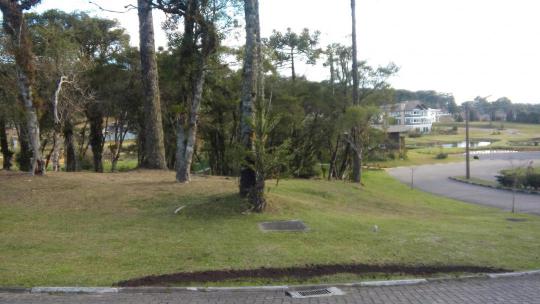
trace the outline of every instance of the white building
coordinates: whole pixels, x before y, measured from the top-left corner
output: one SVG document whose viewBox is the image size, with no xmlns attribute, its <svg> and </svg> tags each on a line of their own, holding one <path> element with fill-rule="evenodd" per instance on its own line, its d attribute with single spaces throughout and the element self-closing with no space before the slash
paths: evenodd
<svg viewBox="0 0 540 304">
<path fill-rule="evenodd" d="M 422 133 L 427 133 L 431 132 L 432 124 L 439 121 L 440 117 L 449 115 L 440 110 L 429 108 L 419 101 L 407 101 L 396 104 L 382 106 L 383 115 L 394 118 L 397 125 L 402 125 L 410 127 L 411 130 L 415 130 Z"/>
</svg>

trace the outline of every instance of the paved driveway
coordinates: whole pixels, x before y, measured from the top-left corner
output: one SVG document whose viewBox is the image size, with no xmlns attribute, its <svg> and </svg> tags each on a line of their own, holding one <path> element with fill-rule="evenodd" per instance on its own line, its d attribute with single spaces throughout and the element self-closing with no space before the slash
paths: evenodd
<svg viewBox="0 0 540 304">
<path fill-rule="evenodd" d="M 510 191 L 487 188 L 479 186 L 470 185 L 454 181 L 447 179 L 451 176 L 465 176 L 465 162 L 460 163 L 455 163 L 393 168 L 388 170 L 389 174 L 398 179 L 404 183 L 410 184 L 411 180 L 411 168 L 414 168 L 414 186 L 424 191 L 443 196 L 467 202 L 500 208 L 506 210 L 511 210 L 512 206 L 512 194 Z M 536 166 L 540 165 L 540 152 L 526 152 L 522 153 L 505 153 L 489 155 L 480 155 L 480 160 L 475 160 L 471 162 L 471 176 L 491 180 L 495 180 L 495 176 L 501 169 L 505 169 L 514 166 L 526 166 L 528 162 L 532 160 Z M 517 212 L 528 213 L 540 215 L 540 195 L 516 193 L 515 198 Z"/>
<path fill-rule="evenodd" d="M 339 296 L 299 299 L 293 299 L 287 296 L 284 291 L 236 291 L 188 292 L 154 293 L 134 293 L 104 294 L 100 295 L 76 294 L 59 295 L 51 294 L 0 294 L 0 303 L 21 304 L 70 304 L 74 303 L 87 304 L 101 303 L 130 304 L 152 304 L 209 303 L 213 304 L 220 303 L 227 304 L 243 303 L 250 304 L 321 303 L 330 303 L 408 304 L 414 303 L 425 304 L 439 303 L 458 304 L 540 304 L 540 275 L 531 275 L 520 277 L 511 277 L 495 279 L 482 279 L 454 280 L 436 282 L 418 285 L 377 287 L 341 288 L 347 294 Z"/>
</svg>

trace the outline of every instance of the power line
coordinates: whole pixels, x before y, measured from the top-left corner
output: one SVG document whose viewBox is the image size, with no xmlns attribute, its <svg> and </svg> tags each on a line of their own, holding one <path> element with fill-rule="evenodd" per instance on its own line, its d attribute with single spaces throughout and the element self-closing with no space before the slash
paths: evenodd
<svg viewBox="0 0 540 304">
<path fill-rule="evenodd" d="M 123 11 L 119 11 L 107 9 L 94 2 L 90 0 L 88 0 L 89 3 L 94 5 L 99 9 L 106 12 L 122 14 L 127 13 L 132 10 L 135 9 L 137 9 L 137 7 L 131 4 L 129 4 L 123 7 L 127 10 Z"/>
</svg>

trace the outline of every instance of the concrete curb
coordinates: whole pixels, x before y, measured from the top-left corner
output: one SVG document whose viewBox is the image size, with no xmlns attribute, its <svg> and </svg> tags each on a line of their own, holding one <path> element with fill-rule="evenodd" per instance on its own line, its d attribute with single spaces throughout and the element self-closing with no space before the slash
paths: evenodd
<svg viewBox="0 0 540 304">
<path fill-rule="evenodd" d="M 294 285 L 256 286 L 234 287 L 120 287 L 116 288 L 112 287 L 36 287 L 30 288 L 8 287 L 0 287 L 0 293 L 33 293 L 37 294 L 42 293 L 72 294 L 76 293 L 83 294 L 98 294 L 121 293 L 166 293 L 189 292 L 217 292 L 221 291 L 234 292 L 278 291 L 319 289 L 323 288 L 336 287 L 340 288 L 349 287 L 373 287 L 396 286 L 424 284 L 456 280 L 483 279 L 494 279 L 532 275 L 536 275 L 540 274 L 540 269 L 537 270 L 503 273 L 468 275 L 453 277 L 431 278 L 408 279 L 380 281 L 365 281 L 346 283 L 311 285 Z"/>
<path fill-rule="evenodd" d="M 30 288 L 16 287 L 0 287 L 0 293 L 28 293 L 32 290 Z"/>
<path fill-rule="evenodd" d="M 414 285 L 419 284 L 428 283 L 427 279 L 422 278 L 422 279 L 397 280 L 381 281 L 372 281 L 360 282 L 360 286 L 364 287 L 385 286 L 393 286 L 410 285 Z"/>
<path fill-rule="evenodd" d="M 457 182 L 461 182 L 461 183 L 484 187 L 489 188 L 501 190 L 510 191 L 510 192 L 515 191 L 516 193 L 520 193 L 536 195 L 540 195 L 540 191 L 531 190 L 517 189 L 513 190 L 513 189 L 507 187 L 499 186 L 488 185 L 472 181 L 465 181 L 461 179 L 454 177 L 449 177 L 449 179 Z"/>
<path fill-rule="evenodd" d="M 118 288 L 100 287 L 34 287 L 29 291 L 32 293 L 91 293 L 95 294 L 114 293 L 118 293 L 119 289 Z"/>
<path fill-rule="evenodd" d="M 531 271 L 517 272 L 503 273 L 487 274 L 488 277 L 494 279 L 498 278 L 513 277 L 525 276 L 529 275 L 540 274 L 540 270 L 533 270 Z"/>
</svg>

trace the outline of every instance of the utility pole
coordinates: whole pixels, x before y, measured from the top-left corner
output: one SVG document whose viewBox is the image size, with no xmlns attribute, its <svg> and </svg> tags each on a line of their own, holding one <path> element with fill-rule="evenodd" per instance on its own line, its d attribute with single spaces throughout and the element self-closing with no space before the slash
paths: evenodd
<svg viewBox="0 0 540 304">
<path fill-rule="evenodd" d="M 415 168 L 413 167 L 411 167 L 411 177 L 410 188 L 411 190 L 414 189 L 414 172 Z"/>
<path fill-rule="evenodd" d="M 470 150 L 469 129 L 469 107 L 468 102 L 465 106 L 465 121 L 466 141 L 465 149 L 466 151 L 466 179 L 469 180 L 470 178 Z"/>
</svg>

